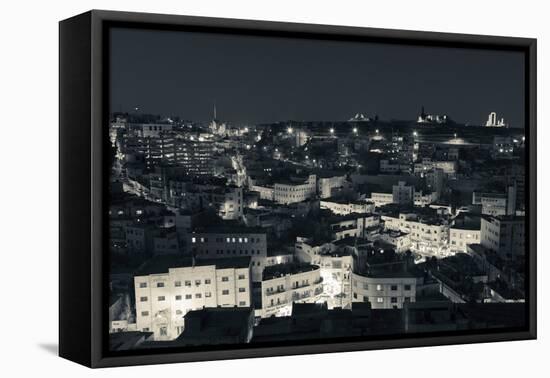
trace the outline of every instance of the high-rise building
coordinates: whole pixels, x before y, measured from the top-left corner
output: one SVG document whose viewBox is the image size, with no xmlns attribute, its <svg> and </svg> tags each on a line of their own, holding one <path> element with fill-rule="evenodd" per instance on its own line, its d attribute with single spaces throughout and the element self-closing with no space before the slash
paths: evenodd
<svg viewBox="0 0 550 378">
<path fill-rule="evenodd" d="M 406 185 L 405 181 L 400 181 L 398 184 L 393 186 L 392 191 L 393 203 L 404 205 L 412 205 L 414 202 L 414 187 Z"/>
<path fill-rule="evenodd" d="M 184 168 L 189 175 L 211 175 L 213 171 L 212 159 L 213 155 L 213 142 L 209 141 L 179 138 L 174 139 L 175 153 L 175 164 Z"/>
<path fill-rule="evenodd" d="M 488 216 L 483 216 L 481 220 L 481 238 L 480 245 L 497 252 L 502 258 L 509 259 L 514 259 L 523 256 L 525 252 L 525 226 L 524 217 L 514 216 L 498 216 L 494 217 Z"/>
</svg>

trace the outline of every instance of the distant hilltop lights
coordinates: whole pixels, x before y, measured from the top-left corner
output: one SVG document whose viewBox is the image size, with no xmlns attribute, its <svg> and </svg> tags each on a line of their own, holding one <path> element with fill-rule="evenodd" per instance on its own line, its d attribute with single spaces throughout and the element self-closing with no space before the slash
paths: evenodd
<svg viewBox="0 0 550 378">
<path fill-rule="evenodd" d="M 363 114 L 364 113 L 357 113 L 356 115 L 349 119 L 349 122 L 367 122 L 371 121 L 371 119 Z"/>
<path fill-rule="evenodd" d="M 495 112 L 491 112 L 488 117 L 488 119 L 485 126 L 488 127 L 507 127 L 507 125 L 504 120 L 504 118 L 498 119 L 497 118 L 497 113 Z"/>
<path fill-rule="evenodd" d="M 448 115 L 444 115 L 426 114 L 425 111 L 424 106 L 422 106 L 420 115 L 419 115 L 417 119 L 417 123 L 423 124 L 424 123 L 431 123 L 442 124 L 447 123 L 448 119 Z"/>
</svg>

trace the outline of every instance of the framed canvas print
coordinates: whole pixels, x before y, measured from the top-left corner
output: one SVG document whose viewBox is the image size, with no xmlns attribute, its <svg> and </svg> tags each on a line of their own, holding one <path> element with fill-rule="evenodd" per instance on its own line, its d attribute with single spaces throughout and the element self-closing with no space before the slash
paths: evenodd
<svg viewBox="0 0 550 378">
<path fill-rule="evenodd" d="M 60 22 L 60 356 L 91 367 L 99 367 L 528 339 L 536 338 L 536 149 L 536 43 L 534 39 L 405 31 L 101 11 L 92 11 Z"/>
</svg>

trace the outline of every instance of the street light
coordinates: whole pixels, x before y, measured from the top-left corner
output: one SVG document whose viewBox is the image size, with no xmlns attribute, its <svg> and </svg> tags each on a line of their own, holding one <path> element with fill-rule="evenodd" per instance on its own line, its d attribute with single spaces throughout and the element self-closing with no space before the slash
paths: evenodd
<svg viewBox="0 0 550 378">
<path fill-rule="evenodd" d="M 357 134 L 358 130 L 356 127 L 354 128 L 353 129 L 353 133 Z"/>
<path fill-rule="evenodd" d="M 288 127 L 287 130 L 288 133 L 291 134 L 292 134 L 293 130 L 292 127 Z"/>
<path fill-rule="evenodd" d="M 379 133 L 379 129 L 377 129 L 375 131 L 377 135 Z"/>
<path fill-rule="evenodd" d="M 334 132 L 334 128 L 330 128 L 330 133 L 333 134 Z"/>
</svg>

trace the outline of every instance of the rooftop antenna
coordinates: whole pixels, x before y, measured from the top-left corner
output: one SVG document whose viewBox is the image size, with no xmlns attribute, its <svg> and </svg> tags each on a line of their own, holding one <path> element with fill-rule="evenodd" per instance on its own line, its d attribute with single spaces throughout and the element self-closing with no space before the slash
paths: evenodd
<svg viewBox="0 0 550 378">
<path fill-rule="evenodd" d="M 217 118 L 217 112 L 216 105 L 216 101 L 214 101 L 213 112 L 213 119 L 216 120 Z"/>
</svg>

